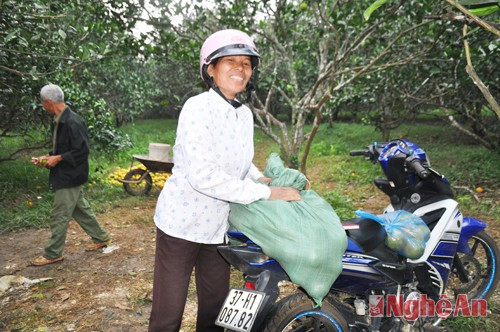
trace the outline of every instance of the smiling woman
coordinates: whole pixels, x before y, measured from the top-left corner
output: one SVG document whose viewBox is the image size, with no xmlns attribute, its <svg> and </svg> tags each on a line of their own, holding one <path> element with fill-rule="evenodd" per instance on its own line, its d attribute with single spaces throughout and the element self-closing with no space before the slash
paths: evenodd
<svg viewBox="0 0 500 332">
<path fill-rule="evenodd" d="M 242 55 L 237 56 L 228 56 L 218 59 L 214 63 L 209 65 L 207 70 L 208 74 L 212 77 L 215 87 L 219 88 L 224 96 L 229 99 L 235 99 L 237 94 L 242 92 L 245 88 L 252 74 L 252 65 L 250 56 Z"/>
<path fill-rule="evenodd" d="M 235 100 L 236 94 L 246 89 L 248 98 L 254 88 L 256 76 L 253 77 L 253 82 L 248 84 L 254 68 L 256 68 L 260 62 L 260 56 L 255 45 L 252 40 L 247 34 L 237 30 L 228 29 L 219 31 L 209 36 L 202 47 L 200 57 L 200 69 L 201 75 L 207 86 L 211 88 L 234 107 L 238 108 L 242 104 Z M 225 91 L 231 95 L 227 97 L 222 91 L 220 85 L 225 83 L 220 82 L 222 73 L 216 68 L 219 61 L 228 62 L 230 63 L 225 65 L 235 69 L 239 66 L 230 65 L 231 62 L 244 61 L 242 68 L 250 68 L 247 78 L 234 71 L 228 74 L 237 80 L 241 80 L 241 84 L 238 88 L 238 92 L 232 91 Z M 250 60 L 249 64 L 246 60 Z"/>
<path fill-rule="evenodd" d="M 173 150 L 175 165 L 158 199 L 154 220 L 157 227 L 157 235 L 152 307 L 149 331 L 179 331 L 186 299 L 191 272 L 195 266 L 198 306 L 197 331 L 223 331 L 224 328 L 213 325 L 229 289 L 229 265 L 218 252 L 217 246 L 224 243 L 228 226 L 229 202 L 247 204 L 261 199 L 300 200 L 300 195 L 295 188 L 267 187 L 271 179 L 264 177 L 252 163 L 254 155 L 253 138 L 253 117 L 249 108 L 237 101 L 235 97 L 246 89 L 254 68 L 259 64 L 260 57 L 253 42 L 247 34 L 237 30 L 221 30 L 208 37 L 201 50 L 200 63 L 201 76 L 210 90 L 191 98 L 184 104 L 179 118 L 175 144 Z"/>
</svg>

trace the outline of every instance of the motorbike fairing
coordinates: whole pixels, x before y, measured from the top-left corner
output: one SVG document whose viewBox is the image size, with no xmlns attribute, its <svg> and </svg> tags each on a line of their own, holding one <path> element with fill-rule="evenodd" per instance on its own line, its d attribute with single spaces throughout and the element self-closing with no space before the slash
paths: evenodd
<svg viewBox="0 0 500 332">
<path fill-rule="evenodd" d="M 468 240 L 475 234 L 485 229 L 487 224 L 477 219 L 470 217 L 464 217 L 462 223 L 462 228 L 459 239 L 457 248 L 457 252 L 464 253 L 468 255 L 473 255 L 468 244 Z"/>
</svg>

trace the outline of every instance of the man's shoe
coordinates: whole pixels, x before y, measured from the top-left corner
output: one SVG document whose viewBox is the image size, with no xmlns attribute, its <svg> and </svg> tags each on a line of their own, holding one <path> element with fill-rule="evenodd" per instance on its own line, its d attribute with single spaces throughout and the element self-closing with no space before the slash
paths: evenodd
<svg viewBox="0 0 500 332">
<path fill-rule="evenodd" d="M 42 266 L 50 264 L 61 261 L 65 258 L 63 256 L 53 259 L 48 259 L 42 256 L 40 256 L 36 258 L 30 263 L 35 266 Z"/>
<path fill-rule="evenodd" d="M 109 240 L 104 242 L 98 243 L 93 243 L 89 245 L 85 248 L 85 251 L 92 251 L 105 247 L 109 246 L 111 243 L 111 241 Z"/>
</svg>

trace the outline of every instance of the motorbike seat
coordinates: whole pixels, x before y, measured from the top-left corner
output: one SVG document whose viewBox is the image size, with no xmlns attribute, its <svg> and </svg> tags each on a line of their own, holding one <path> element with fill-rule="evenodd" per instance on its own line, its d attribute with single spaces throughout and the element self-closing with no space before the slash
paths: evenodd
<svg viewBox="0 0 500 332">
<path fill-rule="evenodd" d="M 342 226 L 343 225 L 348 237 L 352 239 L 360 248 L 366 252 L 371 251 L 384 241 L 386 237 L 386 232 L 383 226 L 377 222 L 371 219 L 363 218 L 354 218 L 342 222 Z"/>
</svg>

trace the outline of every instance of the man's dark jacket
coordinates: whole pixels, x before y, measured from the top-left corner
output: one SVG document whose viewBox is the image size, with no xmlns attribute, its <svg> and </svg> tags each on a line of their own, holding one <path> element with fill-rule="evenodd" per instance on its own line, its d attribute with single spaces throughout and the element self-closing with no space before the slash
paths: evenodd
<svg viewBox="0 0 500 332">
<path fill-rule="evenodd" d="M 89 145 L 87 129 L 82 118 L 67 107 L 61 116 L 58 126 L 56 148 L 55 153 L 51 152 L 50 155 L 61 155 L 63 159 L 54 167 L 50 169 L 49 182 L 51 189 L 55 189 L 69 188 L 81 185 L 88 181 L 89 164 L 88 163 Z"/>
</svg>

